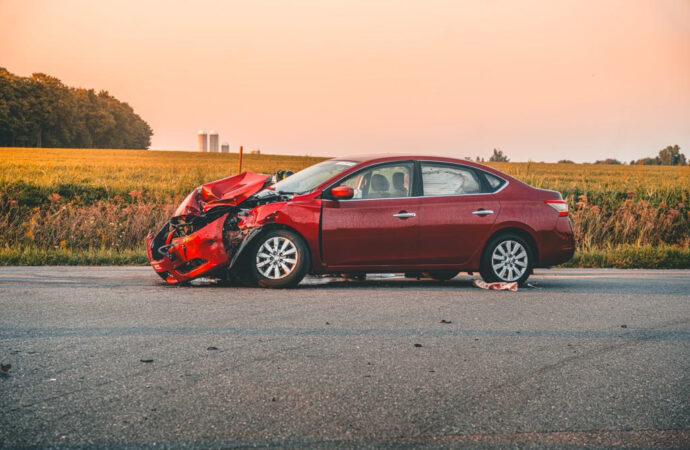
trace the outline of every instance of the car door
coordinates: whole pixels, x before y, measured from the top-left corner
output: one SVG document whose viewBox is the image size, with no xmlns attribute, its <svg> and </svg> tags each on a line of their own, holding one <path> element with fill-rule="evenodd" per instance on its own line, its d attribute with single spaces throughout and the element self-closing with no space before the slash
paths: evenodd
<svg viewBox="0 0 690 450">
<path fill-rule="evenodd" d="M 486 184 L 481 178 L 481 172 L 470 167 L 457 164 L 433 162 L 421 162 L 422 197 L 419 210 L 420 238 L 420 255 L 419 262 L 431 265 L 436 264 L 456 264 L 460 266 L 471 258 L 475 252 L 481 251 L 481 247 L 488 237 L 501 205 L 491 193 L 487 193 Z"/>
<path fill-rule="evenodd" d="M 419 199 L 411 196 L 413 184 L 414 166 L 413 162 L 394 162 L 366 168 L 340 181 L 336 185 L 348 185 L 354 189 L 356 195 L 350 200 L 332 200 L 325 196 L 322 202 L 321 237 L 323 259 L 327 267 L 332 270 L 351 268 L 355 266 L 367 267 L 390 268 L 414 263 L 418 255 L 419 239 L 418 215 Z"/>
</svg>

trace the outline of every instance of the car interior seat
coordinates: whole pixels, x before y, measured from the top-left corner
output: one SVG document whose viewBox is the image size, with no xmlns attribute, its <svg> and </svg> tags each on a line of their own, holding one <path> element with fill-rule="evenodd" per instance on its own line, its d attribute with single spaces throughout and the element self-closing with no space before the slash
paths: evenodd
<svg viewBox="0 0 690 450">
<path fill-rule="evenodd" d="M 392 174 L 393 190 L 393 196 L 398 197 L 404 197 L 408 196 L 408 190 L 405 186 L 405 172 L 396 172 Z"/>
<path fill-rule="evenodd" d="M 368 197 L 373 198 L 381 198 L 390 197 L 390 193 L 388 192 L 390 184 L 386 177 L 380 174 L 373 174 L 371 178 L 371 183 Z"/>
</svg>

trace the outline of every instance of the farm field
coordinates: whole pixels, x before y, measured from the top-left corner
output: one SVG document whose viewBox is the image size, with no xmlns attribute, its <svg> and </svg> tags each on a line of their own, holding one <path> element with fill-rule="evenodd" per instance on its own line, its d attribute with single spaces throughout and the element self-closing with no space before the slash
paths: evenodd
<svg viewBox="0 0 690 450">
<path fill-rule="evenodd" d="M 0 265 L 85 264 L 147 264 L 143 242 L 145 235 L 162 224 L 186 194 L 201 183 L 235 174 L 237 170 L 237 154 L 221 154 L 165 151 L 0 148 Z M 569 266 L 589 267 L 690 268 L 690 225 L 687 206 L 690 194 L 690 166 L 625 166 L 537 163 L 493 163 L 489 164 L 534 186 L 560 191 L 569 202 L 579 250 Z M 281 169 L 299 170 L 323 159 L 318 157 L 244 154 L 243 169 L 266 173 Z"/>
</svg>

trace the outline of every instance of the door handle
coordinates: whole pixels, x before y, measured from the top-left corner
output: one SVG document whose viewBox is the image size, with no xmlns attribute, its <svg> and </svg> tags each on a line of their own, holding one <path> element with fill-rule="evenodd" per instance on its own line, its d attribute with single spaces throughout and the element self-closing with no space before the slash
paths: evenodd
<svg viewBox="0 0 690 450">
<path fill-rule="evenodd" d="M 479 209 L 480 210 L 473 211 L 472 214 L 475 215 L 482 216 L 489 215 L 495 213 L 491 210 Z"/>
<path fill-rule="evenodd" d="M 413 217 L 416 217 L 416 213 L 412 212 L 410 212 L 400 211 L 399 213 L 395 214 L 392 216 L 400 219 L 405 219 Z"/>
</svg>

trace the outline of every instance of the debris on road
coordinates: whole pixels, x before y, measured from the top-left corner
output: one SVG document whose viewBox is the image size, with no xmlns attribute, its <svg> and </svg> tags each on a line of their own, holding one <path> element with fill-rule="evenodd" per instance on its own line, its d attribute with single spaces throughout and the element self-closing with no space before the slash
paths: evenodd
<svg viewBox="0 0 690 450">
<path fill-rule="evenodd" d="M 451 324 L 452 322 L 452 321 L 444 319 L 440 320 L 440 323 L 445 324 Z"/>
<path fill-rule="evenodd" d="M 478 279 L 474 279 L 473 284 L 474 286 L 482 289 L 493 290 L 501 290 L 518 291 L 518 282 L 494 282 L 488 283 Z"/>
<path fill-rule="evenodd" d="M 196 279 L 189 282 L 190 285 L 197 286 L 210 286 L 216 284 L 218 284 L 218 280 L 212 278 L 206 277 L 201 277 Z"/>
<path fill-rule="evenodd" d="M 151 363 L 155 360 L 151 359 L 140 359 L 140 362 L 145 363 Z"/>
<path fill-rule="evenodd" d="M 10 364 L 0 364 L 0 369 L 3 373 L 7 373 L 11 369 L 12 365 Z"/>
<path fill-rule="evenodd" d="M 211 351 L 218 350 L 218 348 L 214 346 L 210 346 L 206 348 L 208 349 L 206 350 Z"/>
<path fill-rule="evenodd" d="M 414 347 L 423 347 L 423 345 L 418 343 L 416 343 L 415 342 Z"/>
<path fill-rule="evenodd" d="M 622 326 L 621 324 L 621 328 L 627 328 L 628 327 L 627 324 L 623 324 Z"/>
</svg>

